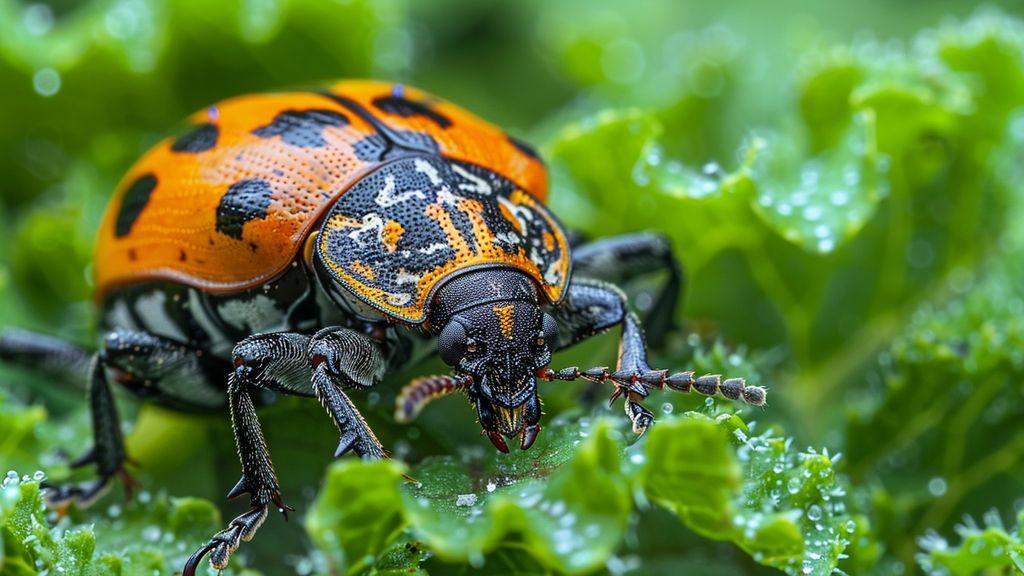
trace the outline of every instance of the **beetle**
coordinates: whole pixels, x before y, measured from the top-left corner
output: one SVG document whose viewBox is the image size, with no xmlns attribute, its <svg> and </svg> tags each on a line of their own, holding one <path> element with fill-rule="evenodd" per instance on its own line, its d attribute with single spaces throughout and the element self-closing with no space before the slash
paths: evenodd
<svg viewBox="0 0 1024 576">
<path fill-rule="evenodd" d="M 193 115 L 185 132 L 159 143 L 128 170 L 102 220 L 93 268 L 103 341 L 95 354 L 40 334 L 9 330 L 0 337 L 0 357 L 66 374 L 86 372 L 94 445 L 74 465 L 95 464 L 99 478 L 85 484 L 49 486 L 50 503 L 91 502 L 118 476 L 127 483 L 126 454 L 109 380 L 113 379 L 143 399 L 182 409 L 229 409 L 243 472 L 227 498 L 249 494 L 250 507 L 188 559 L 183 576 L 192 576 L 207 553 L 214 568 L 224 568 L 242 540 L 251 540 L 272 505 L 288 515 L 255 411 L 262 391 L 316 397 L 333 420 L 341 437 L 334 457 L 351 452 L 368 459 L 386 458 L 386 452 L 348 395 L 380 383 L 391 369 L 423 356 L 432 343 L 453 374 L 415 379 L 399 394 L 396 415 L 406 421 L 435 396 L 461 390 L 475 407 L 482 430 L 498 451 L 509 452 L 508 439 L 528 450 L 542 428 L 538 381 L 585 379 L 611 383 L 638 435 L 651 426 L 655 417 L 641 402 L 652 389 L 694 390 L 764 405 L 765 390 L 731 379 L 651 369 L 640 321 L 615 283 L 652 271 L 666 271 L 667 279 L 649 314 L 665 328 L 683 284 L 682 272 L 665 237 L 645 232 L 585 244 L 573 242 L 547 207 L 547 170 L 534 148 L 456 106 L 415 88 L 373 81 L 342 81 L 322 90 L 248 95 L 225 100 Z M 552 353 L 618 325 L 622 328 L 617 368 L 549 369 Z"/>
</svg>

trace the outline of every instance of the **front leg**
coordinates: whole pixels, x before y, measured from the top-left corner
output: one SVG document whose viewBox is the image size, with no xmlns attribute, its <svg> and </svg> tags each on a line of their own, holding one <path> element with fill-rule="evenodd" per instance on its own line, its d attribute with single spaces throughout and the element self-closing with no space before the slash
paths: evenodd
<svg viewBox="0 0 1024 576">
<path fill-rule="evenodd" d="M 388 365 L 380 342 L 350 329 L 336 327 L 323 329 L 312 338 L 309 348 L 309 360 L 312 371 L 312 383 L 314 392 L 335 423 L 340 433 L 340 440 L 334 456 L 339 457 L 351 450 L 362 458 L 381 459 L 387 457 L 383 447 L 365 420 L 342 389 L 367 388 L 380 382 Z"/>
<path fill-rule="evenodd" d="M 537 377 L 547 380 L 573 380 L 581 378 L 596 382 L 612 381 L 616 388 L 610 400 L 623 396 L 625 410 L 633 425 L 634 432 L 641 435 L 654 421 L 654 414 L 640 403 L 652 389 L 661 389 L 666 386 L 684 392 L 693 390 L 706 395 L 719 394 L 755 405 L 764 405 L 765 393 L 762 388 L 745 385 L 742 379 L 736 378 L 723 381 L 716 374 L 694 378 L 693 372 L 682 372 L 669 375 L 667 370 L 652 370 L 648 363 L 646 345 L 639 319 L 627 308 L 625 295 L 613 285 L 586 279 L 574 279 L 564 303 L 552 312 L 560 326 L 559 349 L 564 348 L 617 325 L 622 325 L 617 368 L 613 373 L 602 367 L 581 371 L 576 367 L 559 370 L 541 369 Z"/>
<path fill-rule="evenodd" d="M 235 442 L 242 466 L 242 476 L 226 496 L 229 500 L 245 494 L 250 496 L 249 510 L 233 519 L 226 528 L 212 537 L 210 541 L 191 556 L 184 567 L 182 576 L 193 576 L 204 556 L 210 552 L 210 565 L 219 570 L 226 568 L 232 554 L 242 542 L 251 540 L 268 515 L 268 507 L 272 502 L 287 517 L 287 511 L 295 510 L 284 503 L 280 493 L 278 481 L 257 416 L 251 393 L 260 389 L 270 389 L 289 394 L 309 395 L 308 374 L 305 359 L 305 352 L 309 338 L 300 334 L 288 333 L 256 334 L 240 342 L 233 350 L 233 370 L 228 379 L 229 406 Z"/>
<path fill-rule="evenodd" d="M 243 541 L 251 540 L 267 516 L 269 504 L 274 503 L 282 513 L 292 510 L 281 499 L 278 482 L 251 398 L 252 390 L 265 388 L 288 394 L 317 397 L 332 416 L 341 433 L 338 457 L 350 448 L 363 457 L 384 458 L 385 452 L 355 407 L 339 387 L 367 387 L 379 381 L 387 367 L 380 342 L 346 328 L 327 328 L 310 337 L 293 333 L 256 334 L 239 343 L 234 350 L 234 372 L 230 375 L 229 388 L 232 422 L 243 471 L 242 477 L 228 495 L 229 500 L 247 492 L 250 496 L 250 509 L 230 522 L 228 527 L 215 535 L 187 561 L 182 576 L 194 576 L 203 557 L 209 553 L 211 563 L 215 569 L 226 569 L 231 555 Z"/>
</svg>

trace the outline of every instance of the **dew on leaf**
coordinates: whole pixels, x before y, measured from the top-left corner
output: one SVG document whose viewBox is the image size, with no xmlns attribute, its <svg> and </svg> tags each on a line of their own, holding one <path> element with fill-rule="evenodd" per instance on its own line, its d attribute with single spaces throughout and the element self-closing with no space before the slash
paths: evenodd
<svg viewBox="0 0 1024 576">
<path fill-rule="evenodd" d="M 822 508 L 816 504 L 809 507 L 807 511 L 807 516 L 810 520 L 815 521 L 819 521 L 822 517 Z"/>
</svg>

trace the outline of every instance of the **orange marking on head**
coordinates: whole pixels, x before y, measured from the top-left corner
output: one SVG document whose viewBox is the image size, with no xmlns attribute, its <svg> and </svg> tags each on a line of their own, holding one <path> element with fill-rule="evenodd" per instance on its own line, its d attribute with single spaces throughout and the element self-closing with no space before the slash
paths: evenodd
<svg viewBox="0 0 1024 576">
<path fill-rule="evenodd" d="M 384 225 L 382 232 L 382 239 L 384 246 L 388 253 L 393 253 L 397 248 L 398 243 L 404 234 L 405 230 L 403 226 L 396 220 L 388 220 Z"/>
<path fill-rule="evenodd" d="M 514 318 L 514 306 L 510 304 L 502 306 L 494 306 L 492 309 L 499 321 L 499 327 L 503 337 L 510 340 L 513 338 Z"/>
<path fill-rule="evenodd" d="M 545 250 L 552 251 L 555 247 L 555 241 L 553 235 L 549 232 L 543 232 L 543 242 Z"/>
<path fill-rule="evenodd" d="M 357 273 L 371 281 L 375 280 L 375 273 L 371 267 L 360 260 L 354 260 L 351 265 L 352 269 Z"/>
</svg>

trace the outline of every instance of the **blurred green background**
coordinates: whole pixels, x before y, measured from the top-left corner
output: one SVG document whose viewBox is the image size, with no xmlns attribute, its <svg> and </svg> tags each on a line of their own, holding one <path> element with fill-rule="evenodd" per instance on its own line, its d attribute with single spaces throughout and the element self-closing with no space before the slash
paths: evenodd
<svg viewBox="0 0 1024 576">
<path fill-rule="evenodd" d="M 439 400 L 414 427 L 396 427 L 388 415 L 395 392 L 410 376 L 440 369 L 437 364 L 413 367 L 362 400 L 385 443 L 412 465 L 431 455 L 456 454 L 456 459 L 427 461 L 412 472 L 439 500 L 472 489 L 475 468 L 536 481 L 551 472 L 522 473 L 539 460 L 575 464 L 552 476 L 550 491 L 603 474 L 626 504 L 576 502 L 579 515 L 595 514 L 602 531 L 570 553 L 550 543 L 567 540 L 565 531 L 491 505 L 483 516 L 491 538 L 456 531 L 474 514 L 454 507 L 423 510 L 391 493 L 366 497 L 367 518 L 345 507 L 398 475 L 388 466 L 365 470 L 365 485 L 345 483 L 335 468 L 315 505 L 336 433 L 315 402 L 286 401 L 262 412 L 285 495 L 302 512 L 314 507 L 305 529 L 272 519 L 239 558 L 265 574 L 419 570 L 429 574 L 685 573 L 964 574 L 1024 571 L 1024 552 L 1015 518 L 1024 507 L 1024 319 L 1024 201 L 1021 165 L 1024 129 L 1024 10 L 1018 2 L 918 1 L 811 2 L 532 1 L 258 0 L 216 2 L 140 0 L 31 2 L 0 0 L 0 316 L 2 324 L 35 329 L 86 344 L 96 342 L 90 266 L 96 228 L 107 198 L 131 162 L 194 111 L 227 96 L 351 77 L 373 77 L 412 84 L 451 100 L 539 146 L 553 171 L 551 206 L 566 225 L 592 237 L 655 229 L 671 236 L 689 276 L 678 332 L 653 356 L 663 367 L 718 371 L 769 387 L 770 406 L 756 411 L 660 393 L 649 404 L 665 413 L 664 433 L 628 448 L 634 455 L 689 455 L 710 463 L 660 484 L 658 463 L 631 466 L 620 445 L 631 441 L 615 408 L 607 447 L 596 439 L 577 445 L 555 433 L 531 455 L 503 462 L 485 454 L 472 413 L 461 399 Z M 154 505 L 127 505 L 115 495 L 62 521 L 65 528 L 96 523 L 96 554 L 56 535 L 42 544 L 10 543 L 28 534 L 10 519 L 44 516 L 37 503 L 9 498 L 0 574 L 31 574 L 74 556 L 82 573 L 120 573 L 170 570 L 220 521 L 205 500 L 167 501 L 161 494 L 220 500 L 239 474 L 226 415 L 180 416 L 125 401 L 125 420 L 139 413 L 129 442 Z M 68 475 L 56 451 L 87 448 L 81 392 L 5 367 L 0 375 L 0 470 Z M 545 393 L 546 420 L 562 413 L 567 431 L 586 426 L 592 408 L 579 409 L 580 385 L 557 385 Z M 616 343 L 609 335 L 556 358 L 555 366 L 611 363 Z M 683 446 L 667 435 L 693 426 L 710 435 L 709 446 Z M 346 519 L 370 530 L 350 535 L 336 524 Z M 680 495 L 706 489 L 722 498 L 688 499 Z M 602 468 L 604 449 L 621 468 Z M 157 538 L 132 539 L 157 525 Z M 651 288 L 640 283 L 629 290 L 640 297 Z"/>
</svg>

